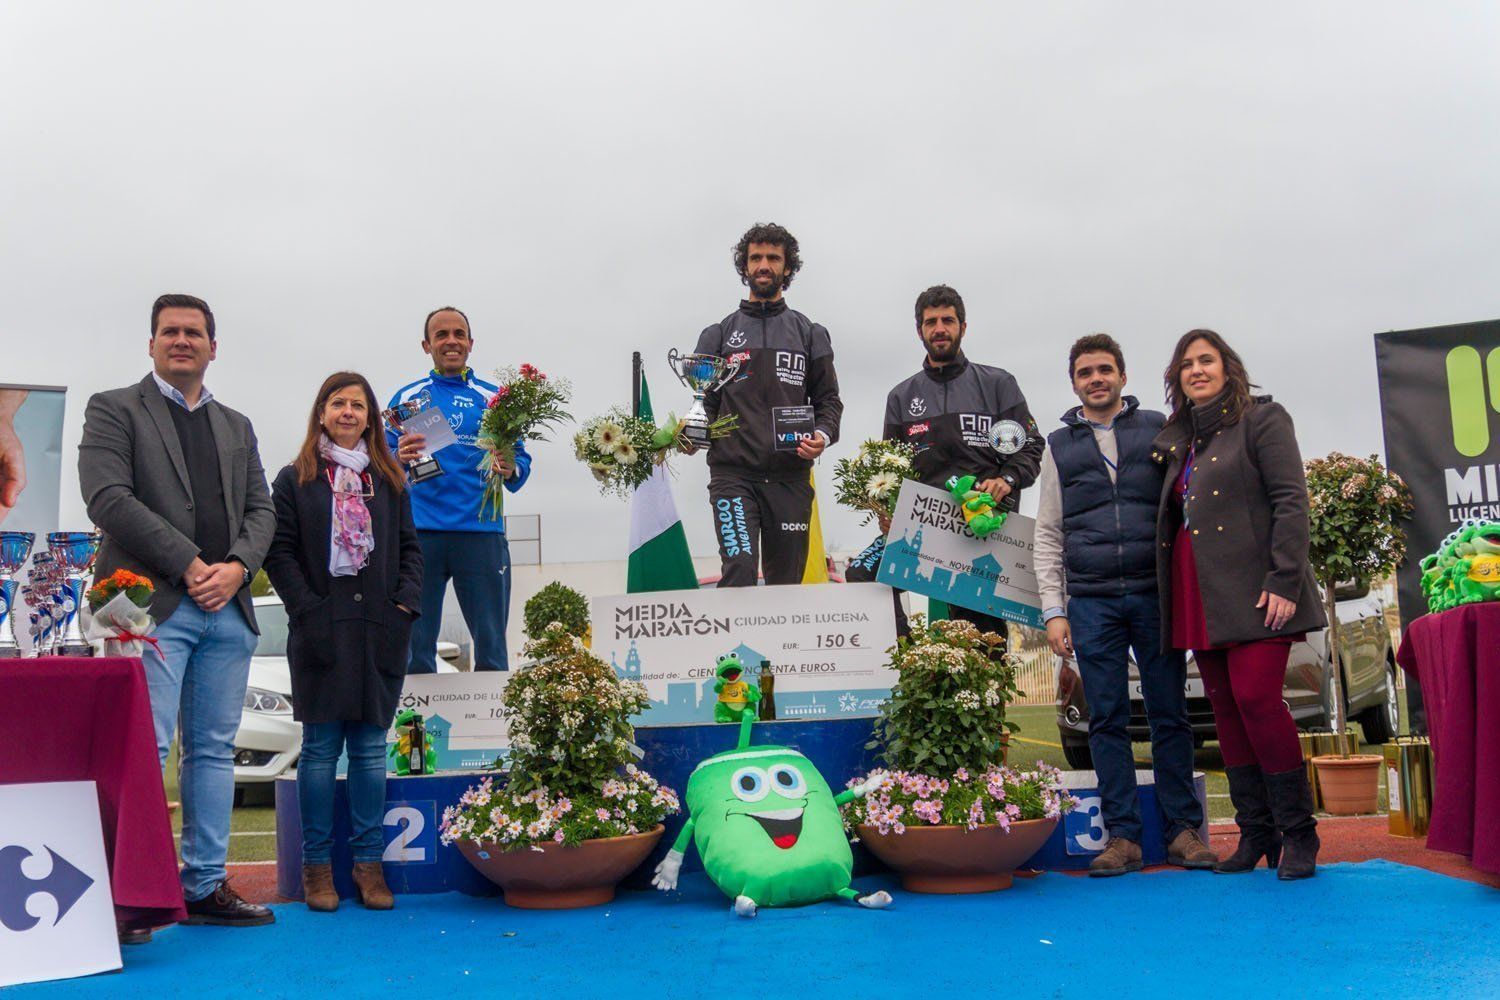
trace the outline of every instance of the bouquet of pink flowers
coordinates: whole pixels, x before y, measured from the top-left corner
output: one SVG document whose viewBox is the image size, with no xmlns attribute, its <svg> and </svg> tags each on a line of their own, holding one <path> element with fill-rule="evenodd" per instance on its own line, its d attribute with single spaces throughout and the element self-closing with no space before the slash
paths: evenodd
<svg viewBox="0 0 1500 1000">
<path fill-rule="evenodd" d="M 518 369 L 504 368 L 495 372 L 500 385 L 482 417 L 476 444 L 485 452 L 477 468 L 487 476 L 479 513 L 481 519 L 498 520 L 503 514 L 503 477 L 498 466 L 502 458 L 508 466 L 514 462 L 516 441 L 544 439 L 543 430 L 552 424 L 573 419 L 563 407 L 571 397 L 571 388 L 567 380 L 553 380 L 530 364 L 521 364 Z"/>
</svg>

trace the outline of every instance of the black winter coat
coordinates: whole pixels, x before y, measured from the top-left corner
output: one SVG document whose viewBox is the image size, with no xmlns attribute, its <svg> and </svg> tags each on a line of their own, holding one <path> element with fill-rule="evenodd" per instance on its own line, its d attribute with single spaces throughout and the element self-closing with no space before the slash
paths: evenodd
<svg viewBox="0 0 1500 1000">
<path fill-rule="evenodd" d="M 1152 442 L 1152 459 L 1165 467 L 1165 475 L 1157 517 L 1157 577 L 1160 599 L 1163 649 L 1170 648 L 1172 632 L 1172 553 L 1182 517 L 1172 495 L 1190 450 L 1196 456 L 1186 506 L 1209 641 L 1216 647 L 1311 631 L 1326 626 L 1320 593 L 1309 560 L 1309 502 L 1302 459 L 1289 413 L 1269 396 L 1259 396 L 1234 424 L 1224 424 L 1225 409 L 1218 399 L 1192 409 L 1189 420 L 1168 424 Z M 1255 607 L 1262 590 L 1297 602 L 1292 619 L 1278 633 L 1265 627 L 1265 609 Z"/>
<path fill-rule="evenodd" d="M 278 473 L 272 490 L 277 519 L 275 534 L 264 564 L 271 582 L 286 607 L 289 619 L 288 659 L 292 678 L 294 717 L 304 723 L 346 721 L 388 726 L 392 721 L 405 677 L 411 625 L 421 609 L 422 558 L 412 517 L 409 491 L 396 492 L 382 476 L 372 473 L 374 496 L 369 501 L 374 541 L 368 564 L 354 577 L 332 577 L 329 571 L 332 494 L 323 464 L 319 476 L 309 483 L 298 483 L 295 470 L 290 464 Z M 410 615 L 396 605 L 412 609 Z"/>
</svg>

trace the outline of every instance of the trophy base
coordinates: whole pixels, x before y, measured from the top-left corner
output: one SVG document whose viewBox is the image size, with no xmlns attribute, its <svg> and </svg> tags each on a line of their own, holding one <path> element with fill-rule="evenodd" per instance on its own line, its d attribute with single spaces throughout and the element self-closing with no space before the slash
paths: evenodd
<svg viewBox="0 0 1500 1000">
<path fill-rule="evenodd" d="M 712 444 L 712 439 L 706 424 L 696 424 L 688 423 L 682 427 L 682 437 L 700 451 L 706 451 L 710 449 Z"/>
<path fill-rule="evenodd" d="M 444 475 L 444 471 L 436 459 L 429 458 L 412 464 L 407 467 L 409 482 L 417 483 Z"/>
<path fill-rule="evenodd" d="M 94 647 L 87 643 L 64 643 L 57 646 L 52 655 L 68 657 L 90 657 L 95 655 Z"/>
<path fill-rule="evenodd" d="M 0 659 L 20 658 L 24 656 L 24 652 L 19 645 L 4 645 L 0 647 Z"/>
</svg>

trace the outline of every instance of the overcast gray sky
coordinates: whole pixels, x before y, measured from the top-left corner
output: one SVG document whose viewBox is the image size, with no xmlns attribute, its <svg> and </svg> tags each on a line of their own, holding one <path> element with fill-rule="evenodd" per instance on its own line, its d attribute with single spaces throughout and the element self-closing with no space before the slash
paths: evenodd
<svg viewBox="0 0 1500 1000">
<path fill-rule="evenodd" d="M 574 380 L 580 419 L 628 399 L 630 350 L 642 350 L 659 410 L 688 403 L 662 358 L 733 309 L 741 293 L 728 248 L 751 221 L 777 220 L 800 237 L 806 262 L 788 301 L 831 330 L 846 405 L 842 440 L 819 465 L 820 486 L 830 494 L 833 460 L 879 430 L 885 393 L 920 364 L 910 310 L 917 291 L 937 281 L 955 285 L 968 302 L 970 357 L 1014 372 L 1045 430 L 1072 401 L 1065 374 L 1067 345 L 1083 332 L 1110 331 L 1124 343 L 1133 390 L 1159 406 L 1162 368 L 1174 339 L 1192 326 L 1213 326 L 1242 350 L 1254 378 L 1291 408 L 1306 453 L 1377 451 L 1381 443 L 1371 333 L 1499 317 L 1500 7 L 1490 4 L 643 3 L 520 5 L 481 3 L 122 4 L 3 1 L 0 5 L 0 380 L 68 385 L 62 525 L 83 524 L 74 457 L 87 395 L 145 375 L 149 304 L 163 290 L 203 295 L 216 311 L 221 349 L 208 386 L 255 422 L 270 474 L 292 457 L 320 379 L 341 366 L 364 371 L 383 395 L 424 372 L 419 329 L 430 308 L 455 303 L 473 320 L 478 371 L 525 360 Z M 562 436 L 538 447 L 534 477 L 507 511 L 543 513 L 547 559 L 623 558 L 628 508 L 597 493 Z M 696 553 L 712 548 L 702 460 L 679 461 L 678 501 Z M 824 500 L 829 545 L 857 549 L 874 533 Z"/>
</svg>

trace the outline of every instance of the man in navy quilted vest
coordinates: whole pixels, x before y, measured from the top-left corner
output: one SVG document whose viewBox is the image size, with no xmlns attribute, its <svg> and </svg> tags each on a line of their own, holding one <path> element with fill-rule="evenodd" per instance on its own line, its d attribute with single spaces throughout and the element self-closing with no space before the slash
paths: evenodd
<svg viewBox="0 0 1500 1000">
<path fill-rule="evenodd" d="M 1081 337 L 1069 351 L 1071 385 L 1082 404 L 1063 415 L 1063 426 L 1050 434 L 1040 473 L 1034 557 L 1050 645 L 1057 655 L 1076 659 L 1089 709 L 1089 745 L 1098 781 L 1109 842 L 1090 867 L 1091 876 L 1119 875 L 1142 868 L 1142 824 L 1128 724 L 1132 710 L 1128 680 L 1129 653 L 1134 652 L 1149 724 L 1157 798 L 1164 818 L 1169 862 L 1188 868 L 1209 869 L 1218 860 L 1197 834 L 1204 816 L 1193 786 L 1193 738 L 1186 707 L 1184 655 L 1179 651 L 1162 651 L 1157 591 L 1155 546 L 1156 512 L 1163 484 L 1162 468 L 1150 459 L 1151 441 L 1165 421 L 1162 413 L 1140 409 L 1135 397 L 1122 395 L 1127 380 L 1121 346 L 1106 334 Z"/>
</svg>

